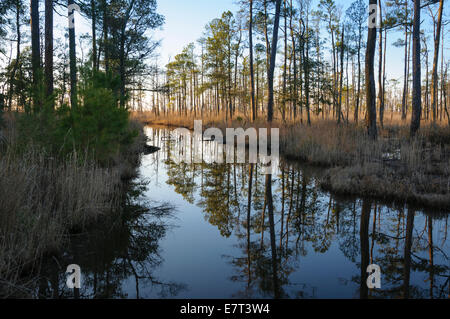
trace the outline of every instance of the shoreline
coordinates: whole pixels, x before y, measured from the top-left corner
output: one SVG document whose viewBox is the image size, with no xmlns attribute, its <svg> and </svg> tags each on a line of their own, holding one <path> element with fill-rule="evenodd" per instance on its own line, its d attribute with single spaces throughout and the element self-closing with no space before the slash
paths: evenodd
<svg viewBox="0 0 450 319">
<path fill-rule="evenodd" d="M 337 158 L 328 158 L 322 154 L 308 153 L 308 150 L 297 149 L 290 144 L 291 131 L 298 128 L 280 129 L 280 156 L 290 161 L 327 169 L 320 183 L 320 187 L 335 194 L 373 198 L 392 202 L 403 203 L 427 209 L 443 211 L 450 210 L 450 189 L 445 187 L 450 181 L 450 155 L 450 146 L 445 143 L 447 136 L 443 136 L 444 143 L 442 149 L 443 156 L 440 161 L 434 161 L 437 168 L 432 172 L 427 166 L 425 171 L 414 172 L 403 159 L 381 160 L 364 158 L 362 164 L 347 158 L 352 156 L 346 156 L 345 152 L 339 152 Z M 187 123 L 188 119 L 183 122 L 171 121 L 167 119 L 146 120 L 140 121 L 145 126 L 170 128 L 181 127 L 193 130 L 193 124 Z M 421 143 L 428 142 L 425 137 L 423 140 L 407 142 L 400 146 L 405 148 L 409 146 L 413 149 Z M 206 120 L 202 127 L 207 128 L 215 125 L 223 131 L 223 122 L 210 121 Z M 395 139 L 389 136 L 380 139 L 377 143 L 382 143 L 383 148 Z M 314 146 L 316 149 L 325 148 L 319 139 Z M 347 135 L 358 134 L 358 127 L 348 129 L 353 131 Z M 388 131 L 395 131 L 401 128 L 391 127 Z M 368 150 L 370 155 L 370 144 L 364 150 Z M 230 127 L 240 127 L 234 123 Z M 432 140 L 435 136 L 430 136 L 427 140 Z M 298 130 L 308 130 L 308 128 L 299 128 Z M 444 134 L 448 134 L 443 128 Z M 379 146 L 374 144 L 375 149 Z M 343 161 L 338 163 L 342 157 Z"/>
<path fill-rule="evenodd" d="M 59 161 L 39 155 L 38 150 L 30 150 L 22 154 L 11 154 L 0 159 L 0 179 L 0 189 L 7 190 L 6 185 L 12 185 L 11 194 L 3 192 L 0 198 L 0 212 L 14 212 L 14 214 L 0 214 L 0 234 L 6 241 L 0 249 L 0 279 L 1 285 L 0 296 L 9 297 L 28 291 L 27 285 L 34 280 L 34 274 L 38 272 L 43 262 L 51 259 L 70 245 L 72 236 L 82 233 L 89 229 L 96 228 L 107 220 L 120 218 L 122 202 L 130 189 L 130 182 L 136 177 L 142 154 L 157 151 L 147 145 L 147 138 L 140 123 L 130 120 L 130 130 L 138 130 L 138 135 L 130 145 L 120 151 L 112 163 L 103 167 L 91 161 L 80 161 L 70 158 Z M 47 185 L 43 188 L 35 185 Z M 29 182 L 22 182 L 25 178 Z"/>
</svg>

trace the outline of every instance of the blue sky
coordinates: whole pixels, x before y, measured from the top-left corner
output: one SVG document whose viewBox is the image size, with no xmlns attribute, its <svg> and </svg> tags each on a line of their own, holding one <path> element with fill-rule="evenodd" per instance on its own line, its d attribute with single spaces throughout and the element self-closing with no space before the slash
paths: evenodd
<svg viewBox="0 0 450 319">
<path fill-rule="evenodd" d="M 163 40 L 161 48 L 159 49 L 161 56 L 160 62 L 167 64 L 169 57 L 173 58 L 176 54 L 180 53 L 183 48 L 190 43 L 195 41 L 201 37 L 206 24 L 212 20 L 221 16 L 223 12 L 229 10 L 234 13 L 238 10 L 238 6 L 234 4 L 234 0 L 160 0 L 158 3 L 158 12 L 165 16 L 165 24 L 162 31 L 156 32 L 156 37 Z"/>
<path fill-rule="evenodd" d="M 185 46 L 192 42 L 196 42 L 201 37 L 207 23 L 216 18 L 220 17 L 223 12 L 229 10 L 235 13 L 240 9 L 235 0 L 158 0 L 158 12 L 165 16 L 165 23 L 161 30 L 155 32 L 154 37 L 161 40 L 161 46 L 158 50 L 160 67 L 164 67 L 168 63 L 169 59 L 180 53 Z M 397 30 L 388 33 L 387 62 L 386 68 L 388 79 L 398 79 L 402 80 L 403 76 L 404 60 L 404 49 L 392 46 L 393 42 L 400 38 L 404 38 L 403 32 Z M 77 29 L 77 34 L 90 33 L 90 22 L 77 15 L 76 21 Z M 422 16 L 423 22 L 422 27 L 431 40 L 433 31 L 429 21 L 428 9 L 422 9 Z M 336 0 L 337 5 L 341 11 L 344 18 L 345 11 L 354 0 Z M 56 15 L 57 23 L 60 22 L 61 27 L 66 27 L 67 21 Z M 433 50 L 432 43 L 429 42 L 430 65 L 432 61 Z M 318 0 L 312 0 L 312 7 L 316 9 Z M 444 49 L 444 53 L 448 60 L 448 44 Z M 443 16 L 448 18 L 448 8 L 446 8 Z M 330 44 L 328 39 L 325 50 L 329 51 Z M 446 27 L 447 39 L 450 28 Z M 437 10 L 437 6 L 433 6 L 433 11 Z M 368 39 L 364 35 L 363 42 Z M 325 32 L 321 36 L 328 36 Z M 378 61 L 378 55 L 375 60 Z"/>
<path fill-rule="evenodd" d="M 162 30 L 156 32 L 155 37 L 163 41 L 159 49 L 161 66 L 165 66 L 170 58 L 172 58 L 182 50 L 188 44 L 197 40 L 201 37 L 207 23 L 216 18 L 220 17 L 223 12 L 229 10 L 234 13 L 238 11 L 239 7 L 234 0 L 196 0 L 192 1 L 186 0 L 160 0 L 158 3 L 158 12 L 164 15 L 166 20 Z M 392 33 L 388 35 L 388 51 L 387 68 L 388 78 L 401 78 L 403 73 L 403 50 L 389 45 L 398 39 L 401 33 Z M 342 9 L 342 13 L 344 14 L 351 1 L 338 0 L 337 3 Z M 317 1 L 313 0 L 314 9 Z"/>
<path fill-rule="evenodd" d="M 161 46 L 158 50 L 160 67 L 164 67 L 168 63 L 169 59 L 180 53 L 183 48 L 191 42 L 195 42 L 201 37 L 207 23 L 216 18 L 220 17 L 223 12 L 229 10 L 236 14 L 239 8 L 235 0 L 158 0 L 158 12 L 165 16 L 165 23 L 161 30 L 155 31 L 154 38 L 162 40 Z M 388 33 L 387 66 L 387 71 L 388 79 L 402 79 L 404 63 L 403 48 L 396 48 L 391 44 L 398 39 L 404 37 L 402 32 L 397 31 Z M 86 34 L 90 34 L 90 22 L 76 13 L 76 19 L 77 35 Z M 422 17 L 424 21 L 422 27 L 431 39 L 433 31 L 429 22 L 428 9 L 422 10 Z M 67 19 L 55 14 L 55 26 L 57 30 L 66 30 L 67 26 Z M 342 8 L 342 14 L 344 15 L 347 8 L 353 0 L 336 0 L 338 7 Z M 449 45 L 446 40 L 444 51 L 445 57 L 448 60 Z M 431 41 L 429 43 L 430 65 L 432 61 L 433 49 Z M 443 16 L 448 18 L 448 12 L 450 7 L 447 6 Z M 450 29 L 450 28 L 446 26 L 445 30 L 447 40 Z M 315 10 L 318 0 L 313 0 L 313 7 Z M 56 36 L 61 37 L 62 31 L 56 31 Z M 330 44 L 328 40 L 325 50 L 329 51 Z M 40 14 L 44 14 L 42 6 Z M 366 42 L 366 35 L 362 41 Z M 61 13 L 66 14 L 61 10 L 57 10 Z M 326 36 L 325 31 L 321 36 Z M 434 5 L 433 10 L 438 9 Z"/>
</svg>

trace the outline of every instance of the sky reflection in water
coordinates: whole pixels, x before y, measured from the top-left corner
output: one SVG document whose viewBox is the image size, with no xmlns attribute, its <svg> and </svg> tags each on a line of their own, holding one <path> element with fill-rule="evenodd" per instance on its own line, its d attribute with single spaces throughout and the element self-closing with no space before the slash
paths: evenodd
<svg viewBox="0 0 450 319">
<path fill-rule="evenodd" d="M 265 200 L 267 182 L 260 165 L 238 164 L 177 164 L 172 160 L 177 152 L 207 159 L 221 147 L 215 142 L 196 143 L 197 149 L 191 150 L 190 141 L 168 138 L 170 130 L 147 128 L 150 144 L 161 147 L 161 151 L 143 157 L 139 181 L 145 181 L 147 186 L 137 183 L 135 194 L 140 198 L 129 201 L 129 208 L 133 213 L 119 225 L 109 226 L 74 241 L 64 260 L 80 264 L 84 277 L 81 298 L 249 298 L 380 298 L 449 298 L 449 265 L 448 214 L 425 212 L 404 206 L 386 205 L 370 199 L 340 198 L 323 191 L 316 185 L 324 170 L 278 161 L 278 171 L 271 176 L 274 211 L 273 215 L 274 227 L 271 233 L 269 204 Z M 61 272 L 53 280 L 50 272 L 40 287 L 41 295 L 55 294 L 70 297 L 71 292 L 64 288 L 65 273 Z M 361 285 L 362 269 L 373 263 L 378 264 L 382 271 L 382 288 L 375 290 L 368 290 L 364 279 Z M 252 177 L 251 207 L 248 211 L 249 176 Z M 154 208 L 147 214 L 139 214 L 140 210 L 146 205 Z"/>
</svg>

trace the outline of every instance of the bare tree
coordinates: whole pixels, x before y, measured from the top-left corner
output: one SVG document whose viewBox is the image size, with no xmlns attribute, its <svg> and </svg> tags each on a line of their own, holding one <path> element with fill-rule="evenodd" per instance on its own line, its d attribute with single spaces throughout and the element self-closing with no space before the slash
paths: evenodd
<svg viewBox="0 0 450 319">
<path fill-rule="evenodd" d="M 421 68 L 420 53 L 421 49 L 420 36 L 420 12 L 421 8 L 420 4 L 420 0 L 414 0 L 414 11 L 413 34 L 413 81 L 412 104 L 411 134 L 411 138 L 415 136 L 420 127 L 421 113 L 422 106 L 421 103 Z"/>
<path fill-rule="evenodd" d="M 439 10 L 434 42 L 434 56 L 433 60 L 432 81 L 431 93 L 432 97 L 432 103 L 433 121 L 435 122 L 437 118 L 437 111 L 438 89 L 437 70 L 438 68 L 439 50 L 441 34 L 442 25 L 442 21 L 443 7 L 444 0 L 440 0 Z"/>
<path fill-rule="evenodd" d="M 367 124 L 369 137 L 373 139 L 377 139 L 377 125 L 376 98 L 375 80 L 374 73 L 374 61 L 376 45 L 376 41 L 377 29 L 369 24 L 365 64 L 366 88 L 367 114 Z M 375 7 L 377 4 L 377 0 L 369 0 L 369 5 Z"/>
<path fill-rule="evenodd" d="M 37 96 L 38 92 L 37 91 L 40 75 L 41 58 L 40 53 L 40 34 L 39 11 L 39 0 L 31 0 L 30 12 L 31 22 L 32 60 L 33 87 L 33 106 L 36 111 L 40 106 L 40 102 Z"/>
<path fill-rule="evenodd" d="M 46 95 L 49 97 L 53 95 L 54 86 L 53 67 L 53 0 L 45 0 L 45 73 L 46 91 Z"/>
<path fill-rule="evenodd" d="M 405 44 L 404 42 L 405 47 L 404 58 L 405 56 L 404 75 L 404 83 L 402 101 L 402 120 L 406 120 L 407 105 L 408 89 L 409 67 L 409 57 L 408 50 L 409 46 L 408 39 L 408 5 L 408 1 L 405 1 L 405 13 L 404 15 L 406 20 L 404 21 L 405 31 Z"/>
<path fill-rule="evenodd" d="M 69 50 L 70 78 L 71 94 L 70 92 L 71 107 L 76 110 L 77 106 L 77 77 L 76 54 L 75 30 L 74 23 L 69 26 Z M 68 8 L 69 20 L 72 14 L 74 14 L 74 10 L 73 6 L 74 4 L 74 0 L 68 0 Z"/>
<path fill-rule="evenodd" d="M 250 66 L 251 88 L 251 96 L 252 116 L 252 120 L 255 121 L 256 119 L 256 115 L 255 94 L 255 88 L 254 67 L 253 36 L 253 0 L 250 0 L 249 3 L 250 7 L 249 20 L 249 40 L 250 62 Z"/>
<path fill-rule="evenodd" d="M 16 56 L 16 60 L 13 69 L 11 73 L 10 82 L 10 86 L 8 100 L 8 109 L 11 110 L 12 106 L 12 100 L 14 91 L 13 86 L 14 88 L 14 80 L 20 64 L 21 48 L 21 39 L 22 41 L 21 32 L 21 15 L 23 11 L 24 4 L 23 4 L 22 0 L 17 0 L 13 2 L 15 6 L 16 30 L 17 35 Z"/>
<path fill-rule="evenodd" d="M 278 38 L 279 24 L 280 18 L 281 4 L 281 0 L 276 0 L 276 6 L 275 19 L 273 33 L 272 44 L 271 51 L 270 64 L 268 72 L 268 89 L 269 87 L 268 94 L 269 98 L 268 103 L 268 122 L 273 122 L 274 94 L 274 71 L 276 62 L 276 58 Z"/>
</svg>

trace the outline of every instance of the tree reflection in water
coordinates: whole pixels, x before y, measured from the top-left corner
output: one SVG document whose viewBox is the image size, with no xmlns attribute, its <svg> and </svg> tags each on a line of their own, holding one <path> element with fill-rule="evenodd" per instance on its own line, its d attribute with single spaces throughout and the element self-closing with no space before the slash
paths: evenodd
<svg viewBox="0 0 450 319">
<path fill-rule="evenodd" d="M 71 236 L 70 245 L 63 254 L 46 259 L 42 265 L 35 295 L 39 298 L 74 298 L 74 292 L 66 287 L 67 274 L 63 265 L 76 264 L 80 265 L 82 273 L 82 287 L 79 293 L 79 298 L 146 298 L 148 290 L 157 291 L 157 296 L 163 298 L 176 297 L 179 292 L 187 288 L 184 284 L 180 283 L 162 281 L 153 275 L 154 270 L 161 266 L 164 261 L 160 253 L 159 242 L 165 237 L 170 226 L 169 222 L 173 214 L 175 208 L 168 204 L 161 204 L 145 205 L 138 199 L 146 189 L 145 184 L 135 184 L 128 194 L 121 214 L 112 216 L 93 229 L 84 233 Z M 130 296 L 130 291 L 135 292 Z"/>
<path fill-rule="evenodd" d="M 34 295 L 43 298 L 72 298 L 74 293 L 65 287 L 66 275 L 63 268 L 72 263 L 82 266 L 83 284 L 79 298 L 176 297 L 182 295 L 189 297 L 200 295 L 204 290 L 191 295 L 190 289 L 212 285 L 221 297 L 266 298 L 312 298 L 323 297 L 386 298 L 448 298 L 450 286 L 448 223 L 448 213 L 429 212 L 402 205 L 382 203 L 368 198 L 359 199 L 338 197 L 323 191 L 317 186 L 323 170 L 304 166 L 277 159 L 278 171 L 265 176 L 261 164 L 226 164 L 207 161 L 223 149 L 217 142 L 198 141 L 172 136 L 167 129 L 149 129 L 149 139 L 162 150 L 150 156 L 145 164 L 152 170 L 143 176 L 150 178 L 153 190 L 146 194 L 151 198 L 161 187 L 167 200 L 180 194 L 184 205 L 196 205 L 189 216 L 191 223 L 186 226 L 185 235 L 194 235 L 212 251 L 220 253 L 222 264 L 205 264 L 206 261 L 218 262 L 195 247 L 188 250 L 204 260 L 186 260 L 186 242 L 172 242 L 174 252 L 171 256 L 175 272 L 168 272 L 160 279 L 154 273 L 166 266 L 161 244 L 171 226 L 174 209 L 169 206 L 148 205 L 140 198 L 146 191 L 146 186 L 139 184 L 132 188 L 125 202 L 122 218 L 114 218 L 91 231 L 72 237 L 69 249 L 64 254 L 45 259 Z M 229 268 L 228 282 L 234 283 L 231 287 L 217 287 L 202 271 L 217 267 L 224 270 L 223 264 Z M 367 264 L 378 264 L 382 271 L 382 288 L 373 290 L 366 287 Z M 208 242 L 209 235 L 201 233 L 199 225 L 192 222 L 194 214 L 200 214 L 220 237 Z M 186 157 L 204 159 L 202 164 L 175 163 L 179 153 Z M 218 248 L 220 239 L 229 240 L 234 246 L 224 253 Z M 189 285 L 171 281 L 175 277 L 190 280 Z M 186 261 L 193 264 L 192 273 L 185 272 Z M 165 186 L 160 184 L 160 178 L 164 179 Z M 168 189 L 175 194 L 166 193 Z"/>
<path fill-rule="evenodd" d="M 318 186 L 321 170 L 281 161 L 276 175 L 261 175 L 262 165 L 208 163 L 207 159 L 213 157 L 220 147 L 216 142 L 195 143 L 176 137 L 170 141 L 161 142 L 161 136 L 169 136 L 169 130 L 152 130 L 154 139 L 159 142 L 163 149 L 169 184 L 190 203 L 194 203 L 202 209 L 205 219 L 225 237 L 235 236 L 239 241 L 240 256 L 224 256 L 236 271 L 231 281 L 243 283 L 243 289 L 235 293 L 234 297 L 303 298 L 315 298 L 318 291 L 325 289 L 306 282 L 298 282 L 302 269 L 302 262 L 312 257 L 333 253 L 344 257 L 360 270 L 351 276 L 335 278 L 344 286 L 356 283 L 354 298 L 447 298 L 449 294 L 449 265 L 447 233 L 448 229 L 448 214 L 419 211 L 405 205 L 383 204 L 371 199 L 357 199 L 337 197 L 322 191 Z M 374 263 L 382 268 L 382 289 L 367 289 L 367 266 Z M 192 158 L 198 156 L 207 160 L 202 164 L 176 164 L 173 160 L 177 154 L 189 154 Z M 423 285 L 424 274 L 427 278 L 428 288 Z M 433 240 L 433 234 L 438 237 L 440 241 Z"/>
</svg>

